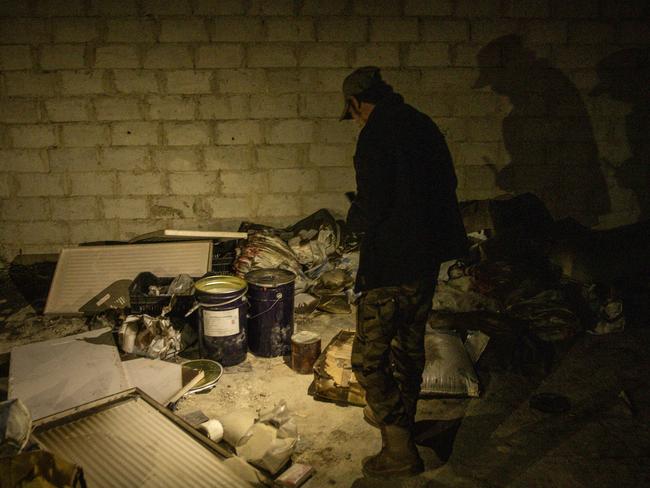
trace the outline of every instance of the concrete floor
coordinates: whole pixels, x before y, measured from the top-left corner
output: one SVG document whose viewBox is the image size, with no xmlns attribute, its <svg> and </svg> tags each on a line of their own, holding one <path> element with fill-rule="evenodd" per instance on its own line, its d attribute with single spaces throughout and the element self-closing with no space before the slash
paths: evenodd
<svg viewBox="0 0 650 488">
<path fill-rule="evenodd" d="M 228 371 L 210 393 L 191 396 L 179 403 L 179 414 L 201 409 L 207 416 L 216 418 L 232 409 L 269 407 L 284 399 L 296 417 L 301 439 L 293 460 L 313 465 L 317 471 L 306 487 L 497 487 L 623 487 L 650 486 L 650 394 L 648 390 L 650 363 L 647 359 L 650 345 L 650 328 L 644 327 L 605 336 L 581 336 L 558 356 L 550 373 L 526 376 L 478 364 L 484 393 L 477 399 L 428 399 L 419 401 L 418 420 L 425 446 L 419 446 L 427 471 L 418 477 L 398 481 L 370 480 L 362 478 L 360 461 L 380 448 L 380 433 L 363 421 L 360 408 L 316 401 L 306 394 L 312 376 L 295 374 L 281 358 L 266 359 L 249 356 L 250 371 Z M 83 321 L 66 319 L 54 321 L 40 320 L 27 308 L 4 317 L 0 329 L 0 352 L 7 351 L 12 345 L 76 332 L 83 327 Z M 296 327 L 321 333 L 324 347 L 339 329 L 354 329 L 353 315 L 296 316 Z M 540 392 L 553 392 L 565 395 L 571 400 L 571 409 L 565 414 L 544 414 L 529 407 L 530 396 Z M 632 402 L 631 410 L 619 396 L 624 390 Z"/>
<path fill-rule="evenodd" d="M 180 414 L 199 408 L 211 417 L 234 408 L 266 408 L 284 399 L 295 414 L 301 437 L 294 461 L 312 464 L 317 471 L 307 486 L 376 487 L 438 487 L 449 486 L 472 487 L 541 487 L 648 486 L 650 482 L 650 394 L 647 387 L 650 376 L 650 363 L 646 360 L 650 343 L 650 330 L 638 328 L 606 336 L 582 336 L 558 357 L 550 374 L 528 377 L 503 371 L 479 371 L 485 393 L 478 399 L 425 399 L 418 403 L 418 424 L 429 447 L 419 446 L 427 471 L 418 477 L 397 482 L 362 479 L 361 460 L 380 449 L 380 433 L 363 421 L 360 408 L 316 401 L 306 394 L 312 376 L 295 374 L 281 359 L 248 358 L 253 371 L 225 374 L 211 394 L 192 396 L 180 404 Z M 322 335 L 324 345 L 342 328 L 354 328 L 353 316 L 319 315 L 308 318 L 297 317 L 297 327 L 316 331 Z M 539 392 L 552 392 L 566 395 L 571 401 L 571 410 L 563 414 L 544 414 L 529 407 L 530 396 Z M 634 405 L 631 411 L 619 396 L 624 390 Z"/>
</svg>

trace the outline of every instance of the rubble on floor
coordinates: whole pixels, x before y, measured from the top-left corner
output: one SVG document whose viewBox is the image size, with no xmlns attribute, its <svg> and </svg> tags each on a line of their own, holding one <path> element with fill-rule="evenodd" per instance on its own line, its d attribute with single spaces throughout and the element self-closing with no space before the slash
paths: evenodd
<svg viewBox="0 0 650 488">
<path fill-rule="evenodd" d="M 204 303 L 193 288 L 206 272 L 157 274 L 155 269 L 138 269 L 127 283 L 103 283 L 80 306 L 86 317 L 43 317 L 9 284 L 11 279 L 50 281 L 53 268 L 17 262 L 12 277 L 3 265 L 0 303 L 2 352 L 25 343 L 35 343 L 13 349 L 10 367 L 23 372 L 30 369 L 20 362 L 29 351 L 43 352 L 44 340 L 80 333 L 56 344 L 70 345 L 64 354 L 46 346 L 48 357 L 39 361 L 33 377 L 12 373 L 8 388 L 10 397 L 27 398 L 35 420 L 138 386 L 148 397 L 187 418 L 198 437 L 219 446 L 238 482 L 266 483 L 272 476 L 291 484 L 313 475 L 312 484 L 347 479 L 342 472 L 327 474 L 328 464 L 338 463 L 357 477 L 361 446 L 346 455 L 335 447 L 342 442 L 353 443 L 355 435 L 371 437 L 356 425 L 349 434 L 346 425 L 361 414 L 357 409 L 340 410 L 342 405 L 365 405 L 364 392 L 355 380 L 350 362 L 356 294 L 353 289 L 358 261 L 358 236 L 350 236 L 329 212 L 322 210 L 283 230 L 245 222 L 240 229 L 249 238 L 227 244 L 214 242 L 208 274 L 236 274 L 241 279 L 263 269 L 290 272 L 290 292 L 277 281 L 244 283 L 242 289 L 219 291 L 226 299 Z M 506 201 L 479 202 L 465 207 L 474 213 L 466 221 L 474 245 L 468 257 L 442 266 L 426 334 L 427 363 L 425 367 L 420 415 L 437 414 L 438 425 L 420 425 L 419 442 L 435 450 L 441 475 L 453 480 L 455 475 L 440 467 L 440 461 L 456 463 L 451 443 L 441 449 L 437 440 L 468 442 L 462 427 L 473 423 L 475 412 L 498 410 L 511 400 L 495 398 L 509 385 L 528 384 L 530 397 L 520 415 L 549 414 L 560 416 L 584 411 L 585 398 L 565 384 L 553 385 L 552 376 L 569 350 L 596 340 L 626 342 L 615 335 L 640 319 L 628 320 L 628 304 L 639 305 L 646 290 L 638 277 L 649 271 L 644 253 L 636 249 L 646 244 L 645 225 L 604 232 L 586 230 L 566 222 L 554 222 L 534 198 L 525 197 Z M 242 353 L 218 366 L 218 374 L 208 377 L 208 369 L 190 369 L 189 359 L 205 356 L 219 360 L 224 348 L 206 348 L 206 343 L 220 345 L 236 330 Z M 632 417 L 646 411 L 643 400 L 639 401 L 639 386 L 608 378 L 620 404 Z M 608 256 L 609 264 L 595 274 L 592 259 L 613 253 L 612 242 L 625 237 L 629 256 Z M 319 348 L 301 358 L 287 358 L 305 336 Z M 97 376 L 118 377 L 125 371 L 124 381 L 103 390 Z M 603 249 L 584 252 L 574 246 L 591 238 Z M 43 306 L 45 287 L 39 285 L 40 296 L 29 296 L 30 302 Z M 490 451 L 511 451 L 496 440 L 487 443 Z M 113 364 L 111 371 L 97 362 L 109 352 Z M 114 344 L 100 338 L 108 335 L 117 338 L 123 357 Z M 127 352 L 156 359 L 127 359 Z M 208 311 L 210 335 L 205 333 L 204 312 Z M 639 269 L 631 269 L 629 255 L 634 256 Z M 315 398 L 331 402 L 312 407 Z M 85 374 L 65 373 L 73 366 Z M 606 337 L 586 338 L 585 331 Z M 291 308 L 290 313 L 278 314 L 284 305 Z M 85 384 L 71 387 L 73 379 Z M 493 427 L 509 432 L 507 425 Z M 316 412 L 330 412 L 322 419 Z"/>
</svg>

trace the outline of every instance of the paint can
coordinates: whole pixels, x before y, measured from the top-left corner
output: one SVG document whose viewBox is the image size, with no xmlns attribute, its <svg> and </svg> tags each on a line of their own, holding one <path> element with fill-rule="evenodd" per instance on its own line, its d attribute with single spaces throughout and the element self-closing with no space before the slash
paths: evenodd
<svg viewBox="0 0 650 488">
<path fill-rule="evenodd" d="M 247 342 L 247 314 L 248 304 L 246 295 L 247 283 L 239 277 L 223 275 L 205 277 L 195 283 L 195 296 L 199 311 L 198 316 L 200 347 L 201 357 L 217 361 L 224 366 L 231 366 L 240 363 L 245 360 L 248 347 Z"/>
<path fill-rule="evenodd" d="M 321 354 L 321 339 L 319 335 L 310 331 L 302 331 L 291 336 L 292 345 L 291 350 L 291 366 L 293 370 L 300 374 L 308 374 L 313 373 L 313 367 L 315 362 Z"/>
<path fill-rule="evenodd" d="M 248 324 L 250 349 L 256 356 L 271 357 L 289 355 L 291 350 L 291 338 L 293 331 L 294 285 L 296 276 L 292 272 L 281 269 L 259 269 L 248 272 L 245 276 L 248 286 L 248 297 L 250 305 Z"/>
</svg>

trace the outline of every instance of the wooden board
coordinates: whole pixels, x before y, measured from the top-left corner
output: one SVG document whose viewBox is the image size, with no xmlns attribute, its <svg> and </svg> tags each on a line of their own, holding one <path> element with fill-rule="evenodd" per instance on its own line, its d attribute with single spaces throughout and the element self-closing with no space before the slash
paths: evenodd
<svg viewBox="0 0 650 488">
<path fill-rule="evenodd" d="M 167 229 L 163 229 L 134 237 L 129 242 L 134 243 L 150 241 L 153 242 L 167 241 L 188 240 L 208 239 L 213 240 L 248 239 L 248 234 L 244 232 L 218 231 L 181 230 Z"/>
</svg>

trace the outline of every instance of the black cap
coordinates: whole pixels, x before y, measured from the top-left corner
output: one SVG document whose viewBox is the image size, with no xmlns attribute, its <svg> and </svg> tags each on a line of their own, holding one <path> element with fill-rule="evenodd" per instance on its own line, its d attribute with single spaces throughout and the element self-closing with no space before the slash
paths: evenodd
<svg viewBox="0 0 650 488">
<path fill-rule="evenodd" d="M 344 99 L 344 110 L 339 120 L 346 120 L 352 118 L 349 111 L 350 105 L 350 97 L 359 95 L 368 90 L 384 84 L 378 67 L 372 66 L 365 66 L 357 69 L 347 76 L 343 83 L 342 88 Z"/>
</svg>

